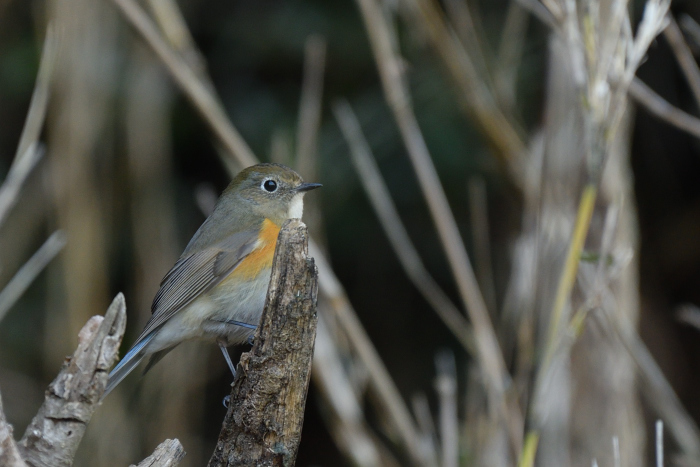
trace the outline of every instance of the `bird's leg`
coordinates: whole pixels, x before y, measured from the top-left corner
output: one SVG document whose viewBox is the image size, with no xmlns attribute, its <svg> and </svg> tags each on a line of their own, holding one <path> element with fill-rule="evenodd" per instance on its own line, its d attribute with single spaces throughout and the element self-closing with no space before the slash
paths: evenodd
<svg viewBox="0 0 700 467">
<path fill-rule="evenodd" d="M 235 381 L 236 373 L 235 368 L 228 352 L 227 348 L 224 344 L 223 342 L 218 342 L 220 348 L 229 367 L 232 373 L 234 379 Z"/>
<path fill-rule="evenodd" d="M 211 320 L 214 321 L 234 325 L 242 327 L 249 329 L 256 330 L 258 326 L 247 323 L 235 320 Z M 254 343 L 254 333 L 247 338 L 247 343 L 252 346 Z"/>
<path fill-rule="evenodd" d="M 254 330 L 258 328 L 256 327 L 258 326 L 247 323 L 239 321 L 233 320 L 223 320 L 225 321 L 220 321 L 229 324 L 238 326 Z"/>
</svg>

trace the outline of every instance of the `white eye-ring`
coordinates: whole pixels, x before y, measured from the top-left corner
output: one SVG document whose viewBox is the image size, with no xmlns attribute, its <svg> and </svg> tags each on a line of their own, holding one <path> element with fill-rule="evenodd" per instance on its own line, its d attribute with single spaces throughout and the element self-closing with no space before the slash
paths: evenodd
<svg viewBox="0 0 700 467">
<path fill-rule="evenodd" d="M 275 180 L 271 179 L 266 179 L 261 183 L 261 188 L 270 193 L 271 193 L 275 192 L 278 188 L 278 184 Z"/>
</svg>

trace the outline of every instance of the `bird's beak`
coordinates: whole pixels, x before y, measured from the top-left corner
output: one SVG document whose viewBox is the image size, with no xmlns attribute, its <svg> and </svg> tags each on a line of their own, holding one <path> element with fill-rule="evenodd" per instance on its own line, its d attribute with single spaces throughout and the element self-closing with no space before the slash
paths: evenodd
<svg viewBox="0 0 700 467">
<path fill-rule="evenodd" d="M 322 184 L 316 183 L 303 183 L 294 189 L 298 192 L 306 192 L 317 188 L 322 187 Z"/>
</svg>

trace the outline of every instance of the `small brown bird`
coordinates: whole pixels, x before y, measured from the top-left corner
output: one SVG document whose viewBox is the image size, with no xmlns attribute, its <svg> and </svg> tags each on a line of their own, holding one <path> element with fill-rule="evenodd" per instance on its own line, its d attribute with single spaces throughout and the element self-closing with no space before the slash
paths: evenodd
<svg viewBox="0 0 700 467">
<path fill-rule="evenodd" d="M 141 334 L 126 355 L 110 373 L 105 396 L 135 368 L 145 356 L 151 356 L 146 371 L 179 343 L 192 339 L 207 339 L 218 343 L 234 375 L 234 367 L 227 350 L 228 346 L 245 342 L 253 333 L 260 319 L 270 278 L 273 258 L 277 239 L 282 223 L 289 218 L 301 218 L 303 210 L 303 197 L 306 192 L 322 185 L 315 183 L 305 183 L 297 173 L 284 165 L 265 163 L 246 168 L 235 177 L 219 198 L 212 213 L 197 231 L 174 266 L 164 277 L 152 305 L 152 315 Z"/>
</svg>

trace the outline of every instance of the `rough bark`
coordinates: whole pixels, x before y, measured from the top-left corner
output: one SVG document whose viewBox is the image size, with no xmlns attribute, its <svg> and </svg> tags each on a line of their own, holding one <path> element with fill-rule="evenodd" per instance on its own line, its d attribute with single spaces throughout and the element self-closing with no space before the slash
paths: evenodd
<svg viewBox="0 0 700 467">
<path fill-rule="evenodd" d="M 224 421 L 217 445 L 208 466 L 294 466 L 300 440 L 316 332 L 317 270 L 313 259 L 308 256 L 308 238 L 306 226 L 299 220 L 293 219 L 286 222 L 280 231 L 272 269 L 272 275 L 262 318 L 255 335 L 255 342 L 252 350 L 241 357 L 232 390 L 229 409 Z"/>
<path fill-rule="evenodd" d="M 153 453 L 135 466 L 133 465 L 129 467 L 172 467 L 178 464 L 183 459 L 186 454 L 182 445 L 177 439 L 167 439 L 159 445 Z"/>
<path fill-rule="evenodd" d="M 27 465 L 21 457 L 16 443 L 13 437 L 13 427 L 7 423 L 2 407 L 2 401 L 0 397 L 0 466 L 11 467 L 26 467 Z"/>
<path fill-rule="evenodd" d="M 60 373 L 47 389 L 44 403 L 28 427 L 19 445 L 21 456 L 29 466 L 70 466 L 91 417 L 97 407 L 104 390 L 108 377 L 108 371 L 116 359 L 120 343 L 124 334 L 126 318 L 124 296 L 120 293 L 115 298 L 104 316 L 92 316 L 79 333 L 79 346 L 71 357 L 67 359 Z"/>
</svg>

